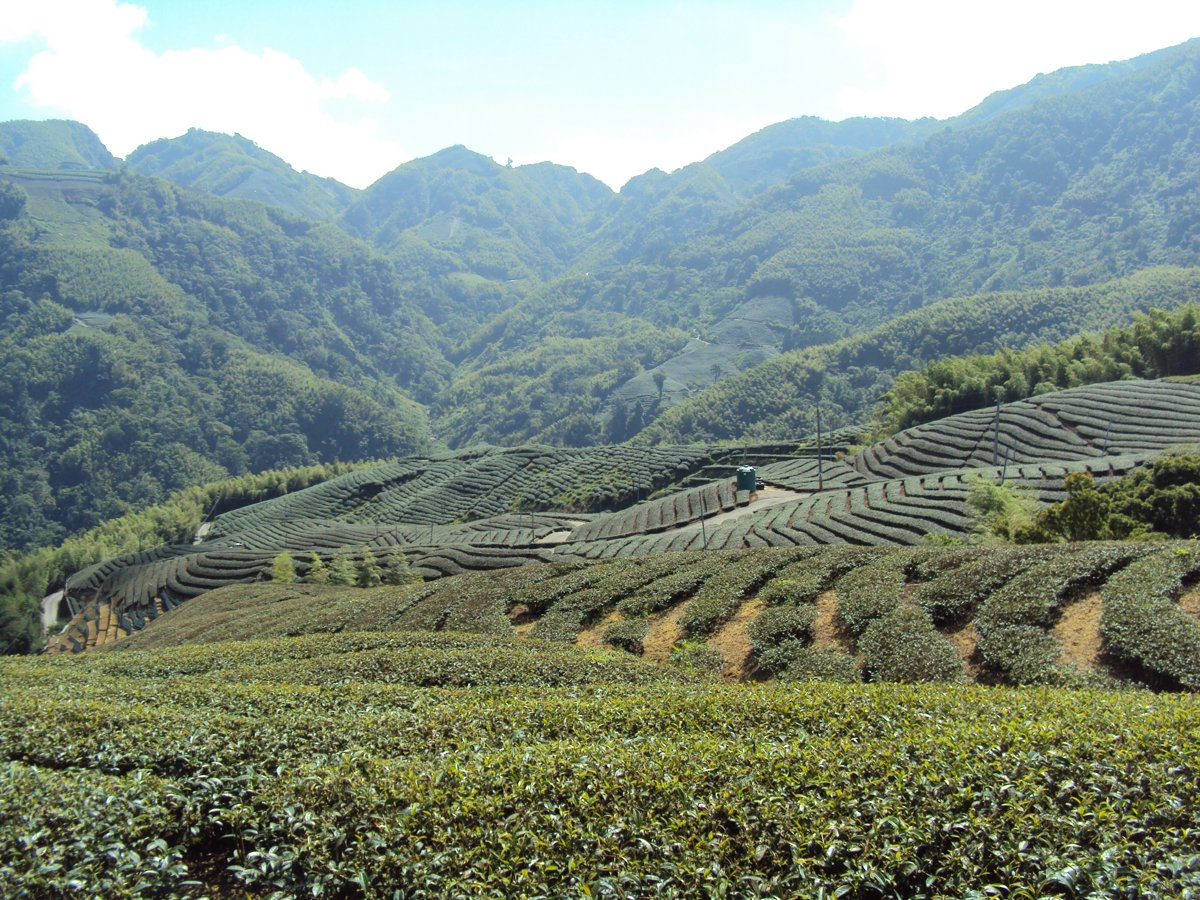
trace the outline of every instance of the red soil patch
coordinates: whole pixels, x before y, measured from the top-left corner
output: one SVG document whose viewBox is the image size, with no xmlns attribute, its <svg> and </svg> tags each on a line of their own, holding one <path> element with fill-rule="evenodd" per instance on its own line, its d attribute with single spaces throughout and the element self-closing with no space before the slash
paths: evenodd
<svg viewBox="0 0 1200 900">
<path fill-rule="evenodd" d="M 836 596 L 833 590 L 822 592 L 818 597 L 816 602 L 818 616 L 811 627 L 814 649 L 828 649 L 850 654 L 854 654 L 854 644 L 852 636 L 845 630 L 836 617 L 837 607 Z"/>
<path fill-rule="evenodd" d="M 1059 663 L 1086 671 L 1099 669 L 1102 650 L 1100 627 L 1102 612 L 1102 602 L 1098 591 L 1091 591 L 1076 601 L 1064 607 L 1058 621 L 1050 631 L 1060 646 Z"/>
<path fill-rule="evenodd" d="M 669 661 L 671 649 L 677 641 L 685 636 L 679 622 L 687 606 L 687 601 L 681 601 L 664 613 L 650 619 L 647 634 L 642 643 L 644 650 L 643 656 L 646 660 L 665 665 Z"/>
<path fill-rule="evenodd" d="M 619 612 L 614 610 L 593 625 L 579 632 L 576 637 L 575 642 L 577 646 L 595 648 L 606 646 L 603 639 L 604 634 L 610 625 L 620 621 L 625 617 Z"/>
<path fill-rule="evenodd" d="M 753 658 L 747 630 L 751 623 L 768 605 L 757 597 L 742 604 L 732 618 L 715 632 L 708 640 L 707 644 L 721 653 L 725 660 L 725 665 L 721 673 L 724 678 L 739 681 L 749 680 L 756 666 Z"/>
<path fill-rule="evenodd" d="M 973 624 L 968 623 L 953 629 L 938 629 L 944 638 L 952 645 L 962 660 L 968 678 L 972 681 L 978 681 L 979 667 L 974 661 L 975 654 L 977 649 L 979 636 Z"/>
<path fill-rule="evenodd" d="M 1193 591 L 1184 595 L 1179 602 L 1181 609 L 1200 624 L 1200 591 Z"/>
<path fill-rule="evenodd" d="M 518 637 L 524 637 L 528 635 L 536 623 L 536 620 L 532 613 L 531 609 L 525 604 L 517 604 L 509 611 L 508 616 L 514 627 L 514 634 Z"/>
</svg>

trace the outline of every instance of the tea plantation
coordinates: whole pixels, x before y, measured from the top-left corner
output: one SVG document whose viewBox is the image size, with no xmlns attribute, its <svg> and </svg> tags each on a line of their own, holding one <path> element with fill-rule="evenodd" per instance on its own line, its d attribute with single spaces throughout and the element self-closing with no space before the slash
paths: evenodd
<svg viewBox="0 0 1200 900">
<path fill-rule="evenodd" d="M 1200 384 L 1163 381 L 1121 381 L 1050 393 L 994 409 L 968 412 L 910 429 L 852 454 L 809 441 L 767 446 L 718 446 L 474 449 L 436 457 L 412 457 L 346 474 L 304 490 L 218 515 L 203 543 L 163 547 L 113 559 L 76 573 L 65 586 L 78 615 L 52 648 L 74 652 L 137 631 L 157 616 L 216 587 L 264 579 L 281 551 L 289 553 L 301 578 L 345 555 L 350 566 L 386 567 L 400 559 L 425 579 L 539 563 L 640 557 L 660 553 L 831 545 L 914 546 L 933 536 L 962 537 L 970 528 L 965 499 L 972 480 L 1009 484 L 1044 502 L 1062 500 L 1068 474 L 1087 471 L 1100 483 L 1130 473 L 1172 448 L 1200 443 Z M 734 488 L 735 469 L 742 462 L 755 463 L 763 489 L 756 497 Z"/>
<path fill-rule="evenodd" d="M 1193 695 L 897 685 L 728 685 L 610 653 L 508 638 L 441 633 L 360 632 L 0 661 L 0 891 L 6 896 L 794 897 L 1189 896 L 1200 890 L 1200 792 L 1194 762 L 1200 753 L 1200 709 Z"/>
<path fill-rule="evenodd" d="M 202 542 L 144 550 L 80 570 L 66 584 L 74 617 L 48 656 L 0 659 L 0 893 L 5 896 L 664 897 L 1200 897 L 1200 704 L 1200 541 L 1096 542 L 1017 546 L 950 545 L 971 527 L 966 500 L 972 481 L 1013 484 L 1041 502 L 1061 500 L 1075 471 L 1108 483 L 1200 438 L 1200 385 L 1123 381 L 1066 391 L 919 426 L 856 452 L 804 442 L 750 447 L 484 448 L 369 467 L 218 516 Z M 756 464 L 759 490 L 737 490 L 736 468 Z"/>
<path fill-rule="evenodd" d="M 597 560 L 572 560 L 455 576 L 425 583 L 364 588 L 272 583 L 232 586 L 205 594 L 116 643 L 100 645 L 115 652 L 318 633 L 450 631 L 618 648 L 664 665 L 701 651 L 707 667 L 734 680 L 952 682 L 1079 687 L 1151 687 L 1172 692 L 1200 689 L 1200 605 L 1191 586 L 1200 575 L 1200 544 L 1189 542 L 1095 543 L 1018 547 L 822 548 L 691 551 Z"/>
</svg>

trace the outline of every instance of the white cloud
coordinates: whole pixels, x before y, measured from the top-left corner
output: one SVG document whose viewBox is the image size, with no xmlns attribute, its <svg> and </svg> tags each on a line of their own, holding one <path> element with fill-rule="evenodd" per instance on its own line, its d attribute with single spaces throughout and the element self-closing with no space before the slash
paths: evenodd
<svg viewBox="0 0 1200 900">
<path fill-rule="evenodd" d="M 114 0 L 45 0 L 19 6 L 0 20 L 0 42 L 39 38 L 45 46 L 28 61 L 15 86 L 39 106 L 92 126 L 113 153 L 122 156 L 152 139 L 181 134 L 190 127 L 244 135 L 298 167 L 363 187 L 409 157 L 397 142 L 386 137 L 377 118 L 362 111 L 363 105 L 385 108 L 391 96 L 386 88 L 352 67 L 334 78 L 313 76 L 298 60 L 271 48 L 254 54 L 235 45 L 152 52 L 136 36 L 149 19 L 144 8 Z"/>
<path fill-rule="evenodd" d="M 993 91 L 1023 84 L 1039 73 L 1066 67 L 1128 58 L 1180 42 L 1200 33 L 1200 5 L 1167 0 L 1142 0 L 1135 4 L 1122 0 L 1012 0 L 1002 3 L 964 2 L 960 0 L 857 0 L 839 24 L 851 44 L 861 52 L 863 65 L 871 74 L 840 91 L 840 115 L 951 116 L 967 110 Z"/>
</svg>

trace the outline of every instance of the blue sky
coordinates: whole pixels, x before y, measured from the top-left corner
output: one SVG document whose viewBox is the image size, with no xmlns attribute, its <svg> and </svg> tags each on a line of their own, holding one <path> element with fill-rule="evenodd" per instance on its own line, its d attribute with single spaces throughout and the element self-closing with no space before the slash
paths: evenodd
<svg viewBox="0 0 1200 900">
<path fill-rule="evenodd" d="M 119 157 L 153 138 L 177 136 L 191 126 L 242 134 L 301 168 L 362 187 L 408 159 L 460 143 L 499 160 L 523 164 L 547 159 L 591 173 L 615 187 L 653 167 L 671 170 L 710 154 L 769 124 L 804 114 L 839 119 L 854 115 L 952 116 L 988 95 L 1059 67 L 1126 58 L 1200 35 L 1200 4 L 1145 0 L 1138 3 L 1066 0 L 851 0 L 732 2 L 372 2 L 353 0 L 326 5 L 240 0 L 5 0 L 0 23 L 0 119 L 70 117 L 90 125 Z"/>
</svg>

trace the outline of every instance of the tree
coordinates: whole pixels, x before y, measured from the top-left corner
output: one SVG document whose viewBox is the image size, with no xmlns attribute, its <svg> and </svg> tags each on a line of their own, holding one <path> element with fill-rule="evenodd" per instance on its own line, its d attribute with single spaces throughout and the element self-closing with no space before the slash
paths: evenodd
<svg viewBox="0 0 1200 900">
<path fill-rule="evenodd" d="M 663 395 L 666 377 L 662 371 L 653 371 L 652 377 L 658 393 L 658 401 L 661 405 Z"/>
<path fill-rule="evenodd" d="M 347 548 L 343 547 L 336 550 L 330 562 L 329 569 L 329 583 L 333 585 L 352 586 L 356 584 L 358 577 L 358 573 L 353 556 Z"/>
<path fill-rule="evenodd" d="M 403 551 L 398 547 L 392 547 L 387 554 L 383 578 L 384 583 L 391 585 L 400 585 L 422 581 L 422 577 L 412 569 Z"/>
<path fill-rule="evenodd" d="M 978 479 L 971 482 L 965 499 L 971 523 L 972 541 L 982 543 L 1035 542 L 1037 529 L 1035 520 L 1037 503 L 1032 497 L 1019 493 L 1010 486 Z"/>
<path fill-rule="evenodd" d="M 281 583 L 294 583 L 297 579 L 295 564 L 290 552 L 284 550 L 273 558 L 271 573 L 271 581 Z"/>
<path fill-rule="evenodd" d="M 359 565 L 358 584 L 362 587 L 374 587 L 382 584 L 382 570 L 377 562 L 373 551 L 364 544 L 360 549 L 361 560 Z"/>
<path fill-rule="evenodd" d="M 1067 499 L 1039 512 L 1037 519 L 1038 525 L 1046 531 L 1069 541 L 1104 540 L 1125 535 L 1115 535 L 1110 526 L 1111 500 L 1097 489 L 1092 474 L 1085 472 L 1072 472 L 1065 477 L 1064 486 L 1068 493 Z"/>
<path fill-rule="evenodd" d="M 27 196 L 21 188 L 9 182 L 2 182 L 0 186 L 0 220 L 10 220 L 17 219 L 24 210 L 26 204 Z"/>
<path fill-rule="evenodd" d="M 26 654 L 36 652 L 43 644 L 39 605 L 34 598 L 22 594 L 0 595 L 0 655 L 13 654 Z"/>
<path fill-rule="evenodd" d="M 317 553 L 313 552 L 310 566 L 305 580 L 313 584 L 328 584 L 330 581 L 330 573 L 328 568 Z"/>
</svg>

